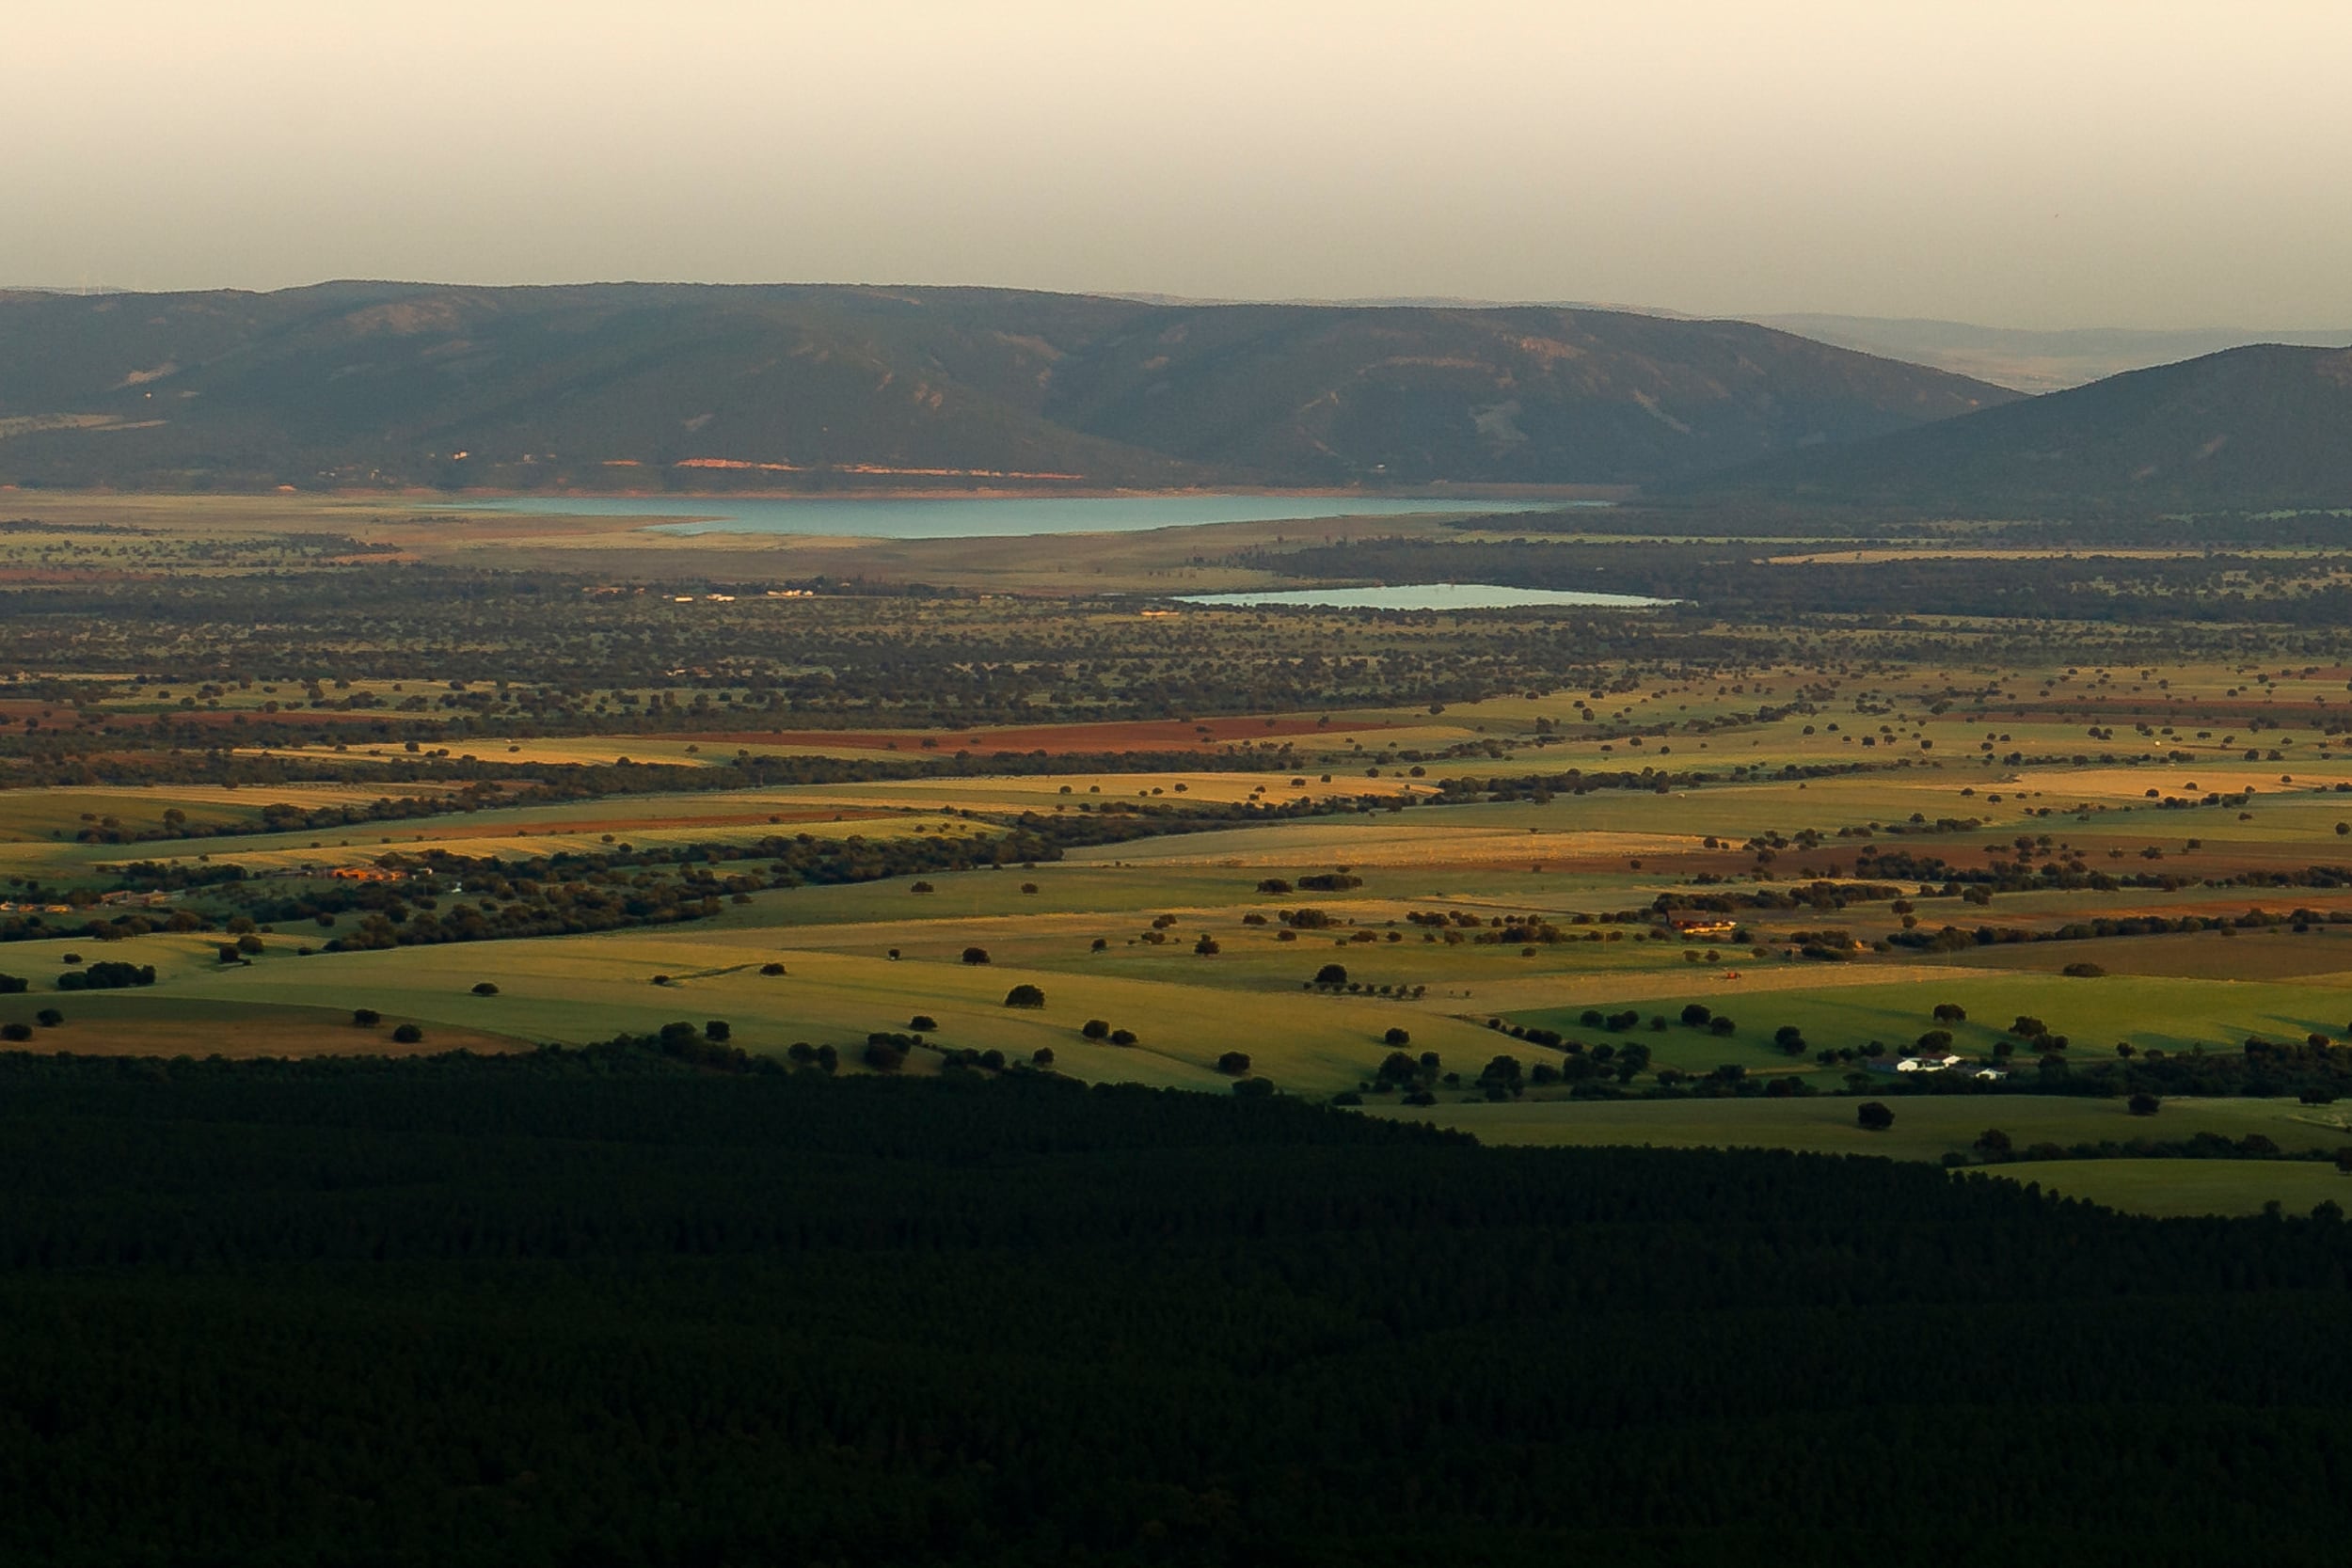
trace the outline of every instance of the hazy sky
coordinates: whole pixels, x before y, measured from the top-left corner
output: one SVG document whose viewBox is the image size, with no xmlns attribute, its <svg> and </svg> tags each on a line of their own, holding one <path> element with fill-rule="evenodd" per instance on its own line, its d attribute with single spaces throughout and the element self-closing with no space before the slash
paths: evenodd
<svg viewBox="0 0 2352 1568">
<path fill-rule="evenodd" d="M 1799 310 L 1937 316 L 2012 325 L 2337 325 L 2352 314 L 2352 0 L 1966 0 L 1478 3 L 828 0 L 828 4 L 486 0 L 0 0 L 0 283 L 268 288 L 342 276 L 506 282 L 631 278 L 968 283 L 1223 297 L 1454 296 L 1625 302 L 1722 314 Z"/>
</svg>

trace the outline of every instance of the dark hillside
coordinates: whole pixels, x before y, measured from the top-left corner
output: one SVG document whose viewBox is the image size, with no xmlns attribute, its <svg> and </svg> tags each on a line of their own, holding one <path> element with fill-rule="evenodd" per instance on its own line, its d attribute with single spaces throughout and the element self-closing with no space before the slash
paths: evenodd
<svg viewBox="0 0 2352 1568">
<path fill-rule="evenodd" d="M 1768 453 L 1851 441 L 2006 401 L 2013 394 L 1898 362 L 1861 356 L 1744 323 L 1672 320 L 1622 312 L 1547 309 L 1352 309 L 1241 306 L 1157 310 L 1096 344 L 1055 376 L 1048 411 L 1074 427 L 1197 462 L 1272 476 L 1418 483 L 1442 479 L 1642 484 L 1717 469 L 1735 452 Z"/>
<path fill-rule="evenodd" d="M 143 487 L 411 485 L 589 490 L 1013 482 L 1109 485 L 1454 482 L 1637 484 L 1696 475 L 1779 451 L 1876 436 L 2008 400 L 2002 389 L 1742 324 L 1683 322 L 1596 310 L 1185 306 L 990 290 L 615 285 L 520 289 L 342 282 L 268 294 L 0 295 L 0 483 Z"/>
</svg>

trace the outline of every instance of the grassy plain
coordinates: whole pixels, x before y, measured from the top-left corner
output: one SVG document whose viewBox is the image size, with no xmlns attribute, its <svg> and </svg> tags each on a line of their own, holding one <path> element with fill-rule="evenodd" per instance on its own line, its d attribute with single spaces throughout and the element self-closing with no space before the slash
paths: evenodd
<svg viewBox="0 0 2352 1568">
<path fill-rule="evenodd" d="M 1483 540 L 1429 517 L 1247 525 L 1089 539 L 865 541 L 647 534 L 640 519 L 482 516 L 373 499 L 40 498 L 42 523 L 0 533 L 0 571 L 26 594 L 172 580 L 270 583 L 318 572 L 337 636 L 356 570 L 519 576 L 604 677 L 501 661 L 501 610 L 362 648 L 173 620 L 135 657 L 62 610 L 48 662 L 0 687 L 0 850 L 1 911 L 4 1023 L 62 1007 L 35 1048 L 198 1053 L 385 1050 L 395 1022 L 419 1023 L 422 1049 L 500 1049 L 722 1019 L 752 1053 L 830 1043 L 852 1071 L 866 1036 L 930 1017 L 930 1045 L 1034 1055 L 1074 1076 L 1223 1089 L 1229 1051 L 1284 1093 L 1345 1096 L 1502 1141 L 1753 1143 L 1942 1160 L 1998 1125 L 2019 1144 L 2259 1132 L 2292 1149 L 2352 1140 L 2331 1109 L 2271 1098 L 2171 1099 L 2156 1118 L 2130 1117 L 2120 1096 L 1901 1096 L 1891 1132 L 1858 1130 L 1853 1095 L 1896 1094 L 1895 1059 L 1941 1026 L 1964 1070 L 2034 1071 L 2036 1018 L 2079 1068 L 2141 1054 L 2236 1056 L 2248 1038 L 2352 1039 L 2352 667 L 2338 651 L 2128 627 L 2099 660 L 1993 620 L 1819 621 L 1802 631 L 1641 616 L 1565 630 L 1545 616 L 1200 610 L 1114 596 L 1271 583 L 1282 545 Z M 2241 1202 L 2230 1161 L 2069 1161 L 2053 1178 L 2144 1208 Z M 329 874 L 437 856 L 468 869 L 419 885 L 403 915 L 477 916 L 466 940 L 347 949 L 381 912 Z M 1531 1069 L 1644 1046 L 1627 1093 L 1655 1091 L 1661 1071 L 1726 1085 L 1713 1097 L 1593 1101 L 1536 1080 L 1489 1104 L 1481 1070 L 1502 1054 Z M 585 876 L 630 907 L 693 891 L 694 920 L 500 938 L 501 912 Z M 1756 565 L 2019 562 L 2036 551 L 1780 541 Z M 938 584 L 939 594 L 768 598 L 734 585 L 812 575 L 866 584 Z M 1427 1106 L 1402 1110 L 1371 1084 L 1395 1048 L 1436 1054 Z M 820 861 L 887 849 L 930 870 L 771 875 L 780 847 Z M 154 966 L 152 988 L 58 993 L 54 976 L 102 958 Z M 890 701 L 833 697 L 879 647 Z M 920 715 L 890 687 L 937 678 L 965 694 Z M 1447 673 L 1473 636 L 1480 659 L 1577 677 Z M 1243 708 L 1229 691 L 1271 671 L 1291 699 Z M 1714 904 L 1730 928 L 1689 936 L 1661 922 Z M 2090 922 L 2160 919 L 2202 929 L 2096 935 Z M 985 864 L 1009 833 L 1068 846 Z M 260 952 L 220 958 L 242 910 Z M 1137 1035 L 1125 1048 L 1084 1037 L 1092 1019 Z M 1733 1021 L 1727 1032 L 1678 1022 L 1693 1003 Z M 1016 984 L 1042 990 L 1042 1009 L 1003 1005 Z M 211 665 L 177 650 L 211 638 L 227 650 Z"/>
</svg>

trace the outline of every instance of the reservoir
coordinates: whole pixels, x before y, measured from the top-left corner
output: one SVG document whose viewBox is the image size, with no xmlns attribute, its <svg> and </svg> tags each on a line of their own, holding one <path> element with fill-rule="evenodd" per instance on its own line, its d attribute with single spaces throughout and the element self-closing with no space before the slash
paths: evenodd
<svg viewBox="0 0 2352 1568">
<path fill-rule="evenodd" d="M 692 519 L 653 524 L 647 531 L 685 535 L 711 533 L 784 534 L 888 539 L 987 537 L 1131 531 L 1240 521 L 1321 521 L 1340 518 L 1419 515 L 1479 515 L 1558 510 L 1589 502 L 1231 494 L 1213 495 L 1080 497 L 800 498 L 651 497 L 612 498 L 517 498 L 467 502 L 465 510 L 529 515 Z"/>
</svg>

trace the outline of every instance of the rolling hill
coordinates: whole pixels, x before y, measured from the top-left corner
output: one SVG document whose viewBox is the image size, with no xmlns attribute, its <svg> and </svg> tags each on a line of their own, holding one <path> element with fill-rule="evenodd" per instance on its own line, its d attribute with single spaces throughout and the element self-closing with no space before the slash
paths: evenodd
<svg viewBox="0 0 2352 1568">
<path fill-rule="evenodd" d="M 1970 515 L 2061 515 L 2067 513 L 2352 507 L 2352 350 L 2259 344 L 2145 370 L 1828 451 L 1786 454 L 1672 489 L 1685 501 L 1744 499 L 1948 512 Z"/>
<path fill-rule="evenodd" d="M 406 486 L 590 490 L 996 483 L 1118 485 L 1486 483 L 1638 485 L 1688 479 L 1775 453 L 1859 440 L 2010 402 L 2012 392 L 1755 325 L 1585 309 L 1197 305 L 989 290 L 658 285 L 496 288 L 342 282 L 269 293 L 0 294 L 0 483 L 165 488 Z"/>
</svg>

